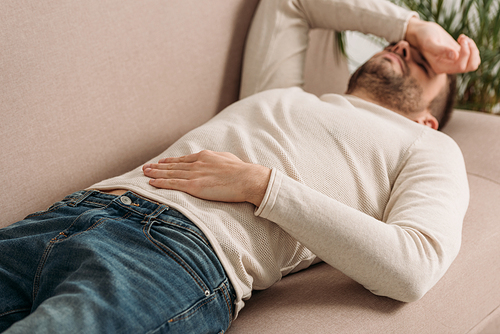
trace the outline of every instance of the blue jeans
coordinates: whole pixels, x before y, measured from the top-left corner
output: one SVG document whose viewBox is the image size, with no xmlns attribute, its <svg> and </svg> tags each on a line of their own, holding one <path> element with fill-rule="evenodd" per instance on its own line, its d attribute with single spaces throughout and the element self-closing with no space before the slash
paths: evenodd
<svg viewBox="0 0 500 334">
<path fill-rule="evenodd" d="M 222 333 L 230 326 L 233 313 L 234 291 L 221 264 L 203 233 L 191 222 L 179 212 L 129 192 L 120 197 L 95 191 L 81 191 L 68 196 L 45 211 L 36 213 L 15 224 L 0 230 L 0 332 L 13 333 Z"/>
</svg>

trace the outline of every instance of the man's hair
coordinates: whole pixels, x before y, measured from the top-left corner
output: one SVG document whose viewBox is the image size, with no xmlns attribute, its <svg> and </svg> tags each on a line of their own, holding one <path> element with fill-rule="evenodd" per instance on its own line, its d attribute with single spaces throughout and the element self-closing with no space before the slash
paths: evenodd
<svg viewBox="0 0 500 334">
<path fill-rule="evenodd" d="M 439 126 L 438 130 L 442 130 L 442 129 L 448 122 L 451 116 L 453 109 L 456 97 L 457 85 L 457 78 L 456 74 L 447 74 L 447 84 L 442 90 L 431 102 L 429 107 L 431 114 L 439 121 Z"/>
</svg>

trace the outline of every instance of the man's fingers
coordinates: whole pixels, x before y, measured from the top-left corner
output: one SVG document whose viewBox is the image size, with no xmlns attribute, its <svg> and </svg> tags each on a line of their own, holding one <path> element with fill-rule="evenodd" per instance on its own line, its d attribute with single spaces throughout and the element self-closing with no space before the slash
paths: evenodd
<svg viewBox="0 0 500 334">
<path fill-rule="evenodd" d="M 157 179 L 150 179 L 149 184 L 157 188 L 171 190 L 181 191 L 196 197 L 203 198 L 203 196 L 199 196 L 200 183 L 195 180 L 175 179 L 166 179 L 161 178 Z"/>
<path fill-rule="evenodd" d="M 178 169 L 187 170 L 191 167 L 190 164 L 199 160 L 199 153 L 198 153 L 188 155 L 179 157 L 171 157 L 160 159 L 158 163 L 149 163 L 142 166 L 143 171 L 149 168 L 154 169 Z"/>
<path fill-rule="evenodd" d="M 199 157 L 199 153 L 194 153 L 196 154 L 185 155 L 187 156 L 175 157 L 170 157 L 159 160 L 159 163 L 191 163 L 197 161 Z"/>
<path fill-rule="evenodd" d="M 479 51 L 474 41 L 465 35 L 460 35 L 455 44 L 459 48 L 454 51 L 454 46 L 450 44 L 445 45 L 443 44 L 436 44 L 427 47 L 426 52 L 427 59 L 433 69 L 437 74 L 444 73 L 464 73 L 476 70 L 481 62 Z"/>
<path fill-rule="evenodd" d="M 166 170 L 156 169 L 146 168 L 144 171 L 145 176 L 156 179 L 188 179 L 192 178 L 192 173 L 188 171 L 184 170 Z"/>
<path fill-rule="evenodd" d="M 444 72 L 451 73 L 464 73 L 476 70 L 481 62 L 479 51 L 474 41 L 468 37 L 464 35 L 460 35 L 457 40 L 460 45 L 460 51 L 459 56 L 456 61 L 449 65 L 449 69 Z"/>
<path fill-rule="evenodd" d="M 468 45 L 470 50 L 469 53 L 469 57 L 466 69 L 467 72 L 471 71 L 475 71 L 479 66 L 481 62 L 480 54 L 478 49 L 477 46 L 473 40 L 468 37 L 464 37 L 468 39 Z"/>
<path fill-rule="evenodd" d="M 468 38 L 461 38 L 459 44 L 460 42 L 461 47 L 460 51 L 459 58 L 456 63 L 457 65 L 457 71 L 462 73 L 466 71 L 467 69 L 467 65 L 470 58 L 470 51 L 471 51 Z"/>
<path fill-rule="evenodd" d="M 193 163 L 159 163 L 155 164 L 154 163 L 150 164 L 147 164 L 143 166 L 143 170 L 149 169 L 166 170 L 191 170 L 193 165 L 191 164 Z"/>
<path fill-rule="evenodd" d="M 459 41 L 451 41 L 452 43 L 445 44 L 443 43 L 434 45 L 434 49 L 429 47 L 429 52 L 431 52 L 436 58 L 440 58 L 449 62 L 454 62 L 459 58 L 460 52 L 460 48 L 461 48 L 458 42 Z"/>
<path fill-rule="evenodd" d="M 149 179 L 149 184 L 157 188 L 182 191 L 187 192 L 188 188 L 189 180 L 177 179 L 151 179 L 150 181 Z"/>
</svg>

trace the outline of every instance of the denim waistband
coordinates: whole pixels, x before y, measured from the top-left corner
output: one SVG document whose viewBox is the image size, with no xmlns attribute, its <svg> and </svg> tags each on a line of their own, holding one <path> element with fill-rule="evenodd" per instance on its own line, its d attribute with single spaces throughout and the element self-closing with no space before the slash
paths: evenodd
<svg viewBox="0 0 500 334">
<path fill-rule="evenodd" d="M 135 214 L 154 219 L 156 218 L 161 219 L 161 215 L 167 215 L 183 221 L 188 224 L 193 226 L 199 233 L 203 234 L 202 232 L 191 220 L 181 213 L 165 204 L 159 203 L 137 194 L 131 191 L 128 191 L 121 195 L 110 194 L 102 192 L 98 190 L 81 190 L 65 197 L 64 201 L 71 206 L 75 206 L 83 202 L 90 202 L 90 203 L 104 206 L 108 206 L 113 203 L 126 209 Z"/>
</svg>

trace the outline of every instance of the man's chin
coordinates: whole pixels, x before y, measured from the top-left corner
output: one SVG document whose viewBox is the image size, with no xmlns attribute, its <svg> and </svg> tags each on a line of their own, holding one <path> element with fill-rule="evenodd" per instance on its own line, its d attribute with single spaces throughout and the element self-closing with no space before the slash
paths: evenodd
<svg viewBox="0 0 500 334">
<path fill-rule="evenodd" d="M 380 61 L 375 62 L 371 63 L 367 63 L 366 74 L 371 75 L 376 78 L 381 79 L 386 82 L 399 81 L 403 78 L 403 74 L 397 72 L 394 68 L 394 64 L 390 60 L 385 58 L 381 58 Z"/>
</svg>

